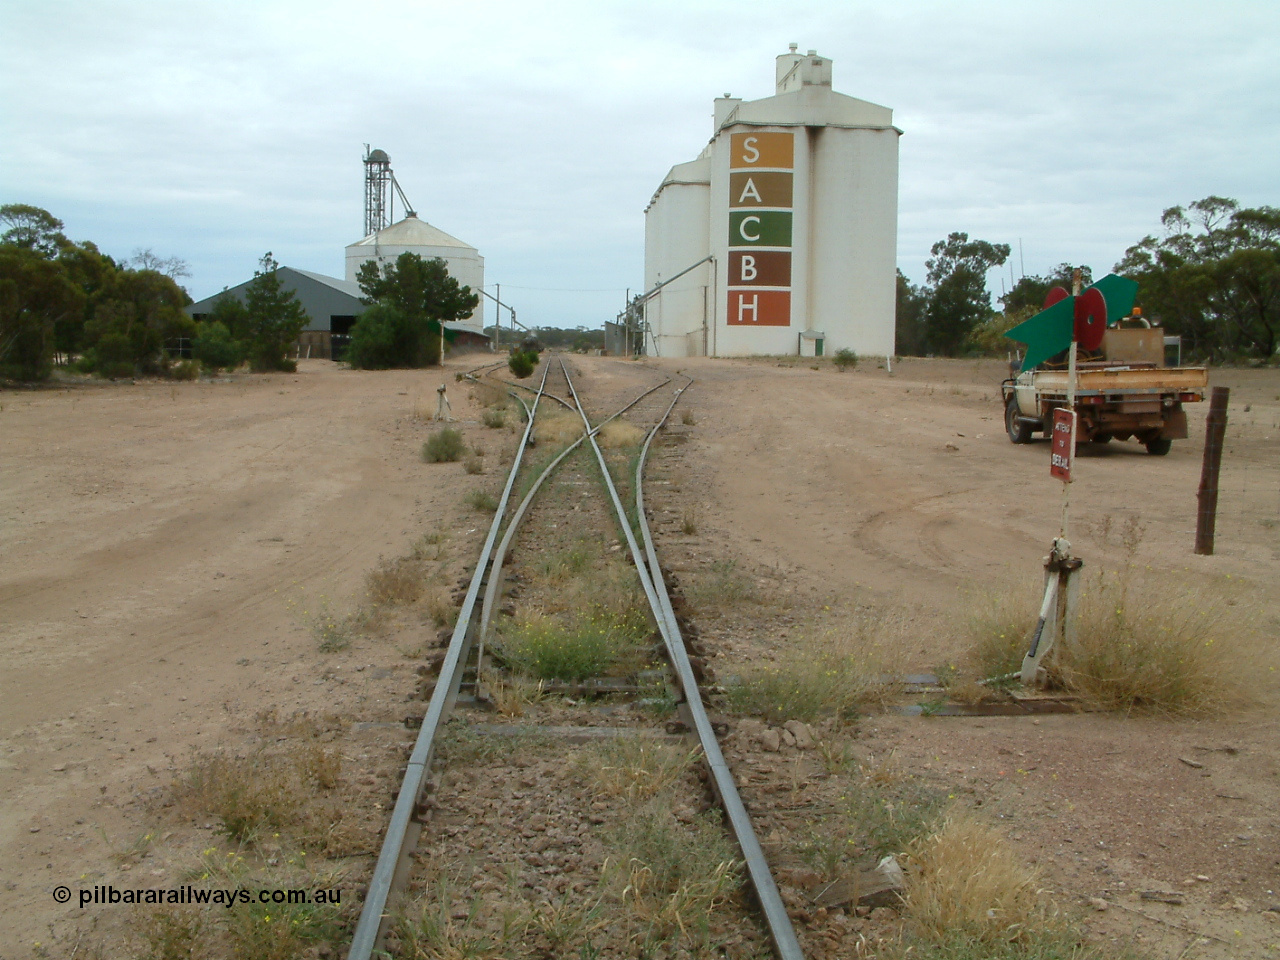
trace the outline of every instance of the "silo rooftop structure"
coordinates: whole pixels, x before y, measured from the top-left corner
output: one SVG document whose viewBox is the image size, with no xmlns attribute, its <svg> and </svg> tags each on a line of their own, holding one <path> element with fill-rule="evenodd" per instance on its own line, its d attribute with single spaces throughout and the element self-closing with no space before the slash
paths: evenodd
<svg viewBox="0 0 1280 960">
<path fill-rule="evenodd" d="M 645 287 L 652 293 L 645 305 L 646 354 L 666 356 L 832 353 L 843 348 L 870 355 L 890 355 L 894 348 L 899 131 L 888 108 L 833 91 L 831 60 L 812 51 L 801 55 L 794 44 L 776 60 L 775 95 L 750 102 L 727 94 L 715 100 L 713 137 L 697 159 L 671 167 L 646 209 Z"/>
<path fill-rule="evenodd" d="M 362 263 L 375 259 L 380 265 L 394 262 L 401 253 L 412 252 L 426 260 L 437 258 L 445 260 L 450 276 L 478 293 L 484 284 L 484 259 L 476 248 L 444 232 L 412 214 L 346 247 L 346 280 L 355 282 Z M 482 332 L 484 324 L 484 297 L 480 297 L 480 303 L 473 314 L 461 323 Z"/>
</svg>

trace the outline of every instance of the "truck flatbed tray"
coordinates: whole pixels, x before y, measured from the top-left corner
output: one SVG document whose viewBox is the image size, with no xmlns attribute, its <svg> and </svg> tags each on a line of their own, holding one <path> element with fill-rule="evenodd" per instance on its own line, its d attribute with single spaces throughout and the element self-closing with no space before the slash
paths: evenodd
<svg viewBox="0 0 1280 960">
<path fill-rule="evenodd" d="M 1118 366 L 1098 369 L 1077 370 L 1077 395 L 1127 394 L 1159 394 L 1205 390 L 1208 384 L 1207 367 L 1150 368 Z M 1048 394 L 1066 394 L 1068 373 L 1064 370 L 1040 370 L 1035 372 L 1035 385 L 1041 396 Z"/>
</svg>

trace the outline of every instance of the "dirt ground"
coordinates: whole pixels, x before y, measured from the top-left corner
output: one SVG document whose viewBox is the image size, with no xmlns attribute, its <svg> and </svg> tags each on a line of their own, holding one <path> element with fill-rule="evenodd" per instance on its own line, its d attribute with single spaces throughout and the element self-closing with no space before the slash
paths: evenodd
<svg viewBox="0 0 1280 960">
<path fill-rule="evenodd" d="M 459 358 L 445 372 L 354 373 L 324 361 L 304 361 L 296 375 L 241 376 L 200 383 L 81 384 L 0 394 L 0 857 L 0 958 L 67 955 L 82 938 L 116 938 L 129 920 L 124 908 L 55 903 L 54 887 L 130 881 L 138 885 L 179 883 L 199 839 L 166 835 L 145 858 L 121 856 L 157 825 L 153 805 L 192 752 L 236 743 L 253 712 L 337 709 L 371 725 L 398 719 L 415 684 L 406 651 L 421 646 L 424 628 L 399 628 L 330 656 L 317 651 L 316 620 L 359 603 L 365 573 L 432 530 L 449 530 L 455 556 L 475 558 L 488 519 L 462 502 L 469 489 L 496 485 L 508 434 L 485 430 L 451 375 L 475 363 Z M 801 362 L 659 361 L 697 378 L 682 404 L 696 415 L 681 449 L 685 480 L 656 510 L 697 509 L 696 537 L 667 525 L 659 550 L 677 570 L 730 559 L 786 585 L 795 617 L 900 608 L 917 627 L 903 660 L 920 671 L 937 668 L 960 653 L 956 624 L 984 590 L 1033 583 L 1059 518 L 1059 485 L 1048 477 L 1047 444 L 1013 447 L 1004 435 L 998 389 L 1002 363 L 904 359 L 889 372 L 868 361 L 846 374 Z M 1005 719 L 878 716 L 859 724 L 859 749 L 930 776 L 998 820 L 1064 901 L 1085 906 L 1097 936 L 1134 943 L 1157 958 L 1280 956 L 1280 713 L 1273 703 L 1246 715 L 1193 723 L 1087 715 Z M 1215 370 L 1211 382 L 1233 388 L 1215 557 L 1192 555 L 1204 414 L 1192 410 L 1192 436 L 1160 459 L 1127 442 L 1082 451 L 1073 492 L 1073 540 L 1088 564 L 1119 566 L 1127 556 L 1113 531 L 1132 517 L 1142 529 L 1134 560 L 1153 576 L 1219 593 L 1274 643 L 1280 620 L 1280 373 Z M 488 445 L 491 470 L 473 479 L 458 464 L 424 465 L 418 454 L 437 385 L 445 378 L 467 435 Z M 624 361 L 577 358 L 575 364 L 604 381 L 627 377 Z M 1181 906 L 1141 899 L 1148 890 L 1181 892 Z M 379 769 L 368 789 L 390 795 L 395 774 Z M 751 638 L 785 657 L 786 635 Z M 406 738 L 371 727 L 385 753 Z"/>
</svg>

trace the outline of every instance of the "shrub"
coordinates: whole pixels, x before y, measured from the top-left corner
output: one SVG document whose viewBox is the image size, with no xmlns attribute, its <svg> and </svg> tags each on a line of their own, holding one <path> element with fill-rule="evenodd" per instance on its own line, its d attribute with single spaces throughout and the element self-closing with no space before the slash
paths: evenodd
<svg viewBox="0 0 1280 960">
<path fill-rule="evenodd" d="M 833 358 L 834 365 L 841 371 L 852 367 L 856 367 L 859 359 L 856 352 L 848 348 L 842 348 L 836 352 Z"/>
<path fill-rule="evenodd" d="M 169 369 L 168 374 L 170 379 L 185 381 L 192 381 L 198 379 L 200 367 L 199 363 L 193 360 L 184 360 L 175 364 Z"/>
<path fill-rule="evenodd" d="M 477 455 L 468 456 L 464 461 L 464 468 L 466 473 L 470 475 L 478 475 L 484 473 L 484 462 L 482 457 Z"/>
<path fill-rule="evenodd" d="M 440 329 L 438 323 L 411 318 L 402 311 L 388 304 L 376 303 L 363 312 L 351 330 L 351 338 L 345 357 L 350 366 L 360 369 L 417 368 L 433 365 L 439 361 L 439 345 Z"/>
<path fill-rule="evenodd" d="M 225 368 L 235 368 L 244 358 L 243 346 L 232 338 L 227 326 L 217 320 L 199 323 L 197 336 L 192 345 L 192 356 L 208 370 L 212 372 Z M 233 298 L 223 298 L 234 303 L 239 303 Z"/>
<path fill-rule="evenodd" d="M 445 428 L 436 432 L 424 443 L 422 455 L 425 461 L 434 463 L 443 462 L 455 462 L 461 459 L 466 449 L 462 434 L 455 428 Z"/>
<path fill-rule="evenodd" d="M 498 429 L 506 426 L 506 419 L 507 411 L 505 407 L 489 407 L 484 410 L 482 414 L 482 421 L 485 426 L 492 429 Z"/>
<path fill-rule="evenodd" d="M 529 377 L 538 363 L 538 357 L 536 352 L 527 352 L 515 349 L 510 355 L 508 361 L 509 368 L 513 375 L 521 379 Z"/>
</svg>

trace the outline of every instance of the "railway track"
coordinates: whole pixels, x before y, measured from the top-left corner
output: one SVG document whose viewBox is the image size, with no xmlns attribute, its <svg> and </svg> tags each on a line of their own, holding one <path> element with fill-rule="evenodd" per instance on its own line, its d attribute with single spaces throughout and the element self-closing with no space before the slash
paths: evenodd
<svg viewBox="0 0 1280 960">
<path fill-rule="evenodd" d="M 633 391 L 624 403 L 607 384 L 593 390 L 589 413 L 571 368 L 559 357 L 545 355 L 536 388 L 500 381 L 526 413 L 526 423 L 490 529 L 464 595 L 394 807 L 348 955 L 349 960 L 427 951 L 406 941 L 429 933 L 393 930 L 401 904 L 425 887 L 467 886 L 472 907 L 460 909 L 447 894 L 435 907 L 429 936 L 464 939 L 484 900 L 500 899 L 502 863 L 521 842 L 534 848 L 524 861 L 543 868 L 528 877 L 509 875 L 506 886 L 543 905 L 523 921 L 556 956 L 576 937 L 581 956 L 627 956 L 616 943 L 630 935 L 604 908 L 604 883 L 583 879 L 591 873 L 622 870 L 621 899 L 638 912 L 658 868 L 612 848 L 609 804 L 582 782 L 620 777 L 628 796 L 649 796 L 651 771 L 639 770 L 656 756 L 686 759 L 665 767 L 670 789 L 651 795 L 676 809 L 643 814 L 677 830 L 664 845 L 733 843 L 712 876 L 679 888 L 685 907 L 694 902 L 730 913 L 753 901 L 775 955 L 786 960 L 802 958 L 799 943 L 717 740 L 660 566 L 644 510 L 643 466 L 657 435 L 692 380 L 678 375 Z M 536 640 L 548 623 L 566 620 L 609 640 L 599 663 L 543 662 L 556 648 Z M 684 931 L 689 918 L 670 897 L 657 916 L 651 899 L 647 923 Z M 760 928 L 747 917 L 725 921 L 755 928 L 735 935 L 741 940 L 762 942 Z M 495 707 L 510 718 L 536 714 L 540 723 L 489 723 Z M 632 745 L 583 754 L 581 743 Z M 740 870 L 750 897 L 731 897 Z M 697 746 L 671 743 L 681 730 L 693 734 Z M 666 706 L 675 708 L 680 720 L 654 718 Z M 480 368 L 472 375 L 497 381 L 496 368 Z M 451 763 L 447 771 L 432 771 L 438 753 Z M 699 811 L 711 806 L 708 786 L 723 818 Z M 519 750 L 488 746 L 517 742 Z M 543 702 L 550 689 L 561 697 Z"/>
</svg>

